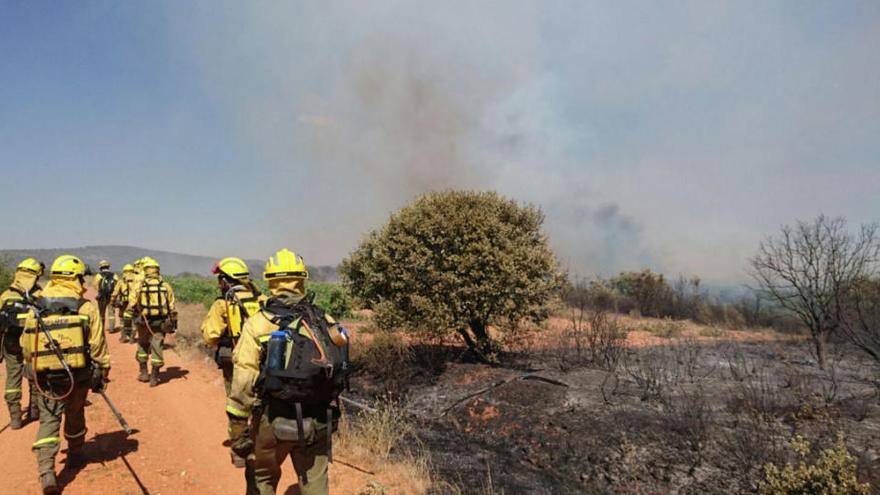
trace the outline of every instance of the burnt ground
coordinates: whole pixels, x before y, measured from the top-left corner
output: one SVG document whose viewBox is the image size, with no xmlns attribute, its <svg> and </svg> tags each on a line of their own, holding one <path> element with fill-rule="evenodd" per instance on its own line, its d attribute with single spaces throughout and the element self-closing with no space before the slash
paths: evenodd
<svg viewBox="0 0 880 495">
<path fill-rule="evenodd" d="M 872 483 L 872 493 L 880 493 L 880 409 L 875 367 L 848 348 L 838 347 L 827 371 L 817 367 L 805 342 L 797 340 L 783 342 L 699 341 L 682 337 L 647 347 L 622 349 L 618 362 L 600 367 L 588 358 L 571 358 L 570 349 L 548 349 L 501 356 L 501 365 L 491 366 L 470 362 L 459 348 L 417 348 L 408 362 L 395 362 L 382 378 L 362 370 L 356 374 L 352 396 L 373 402 L 389 393 L 402 397 L 418 425 L 412 447 L 427 452 L 436 474 L 463 493 L 549 494 L 594 493 L 752 493 L 766 463 L 796 462 L 790 443 L 795 434 L 808 439 L 813 447 L 810 459 L 821 449 L 833 446 L 840 433 L 858 464 L 859 479 Z"/>
</svg>

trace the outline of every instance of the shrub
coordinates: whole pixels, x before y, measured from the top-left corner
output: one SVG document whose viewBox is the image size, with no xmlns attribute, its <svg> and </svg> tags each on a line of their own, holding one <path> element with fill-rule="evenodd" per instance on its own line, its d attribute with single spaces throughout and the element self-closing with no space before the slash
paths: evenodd
<svg viewBox="0 0 880 495">
<path fill-rule="evenodd" d="M 192 276 L 164 277 L 171 284 L 178 302 L 189 304 L 201 304 L 208 308 L 219 295 L 216 280 L 208 277 Z M 343 286 L 337 283 L 306 281 L 306 290 L 315 292 L 316 296 L 315 302 L 326 312 L 336 318 L 345 318 L 351 316 L 351 298 Z M 255 284 L 262 293 L 266 294 L 268 291 L 265 283 L 258 280 Z"/>
<path fill-rule="evenodd" d="M 632 378 L 640 392 L 640 399 L 644 401 L 655 400 L 662 402 L 668 401 L 670 389 L 679 383 L 682 377 L 678 364 L 671 348 L 667 346 L 657 346 L 641 349 L 629 356 L 624 364 L 625 371 Z"/>
<path fill-rule="evenodd" d="M 164 279 L 170 283 L 174 292 L 176 301 L 187 304 L 201 304 L 208 308 L 219 295 L 217 287 L 217 283 L 214 278 L 192 276 L 186 277 L 173 277 L 169 276 Z"/>
<path fill-rule="evenodd" d="M 699 335 L 703 337 L 718 338 L 724 337 L 727 335 L 727 331 L 721 328 L 714 326 L 700 328 Z"/>
<path fill-rule="evenodd" d="M 338 319 L 343 318 L 349 318 L 352 314 L 352 305 L 351 298 L 347 290 L 340 283 L 322 282 L 316 282 L 308 281 L 306 285 L 307 290 L 315 292 L 316 295 L 315 302 L 319 306 L 327 313 Z"/>
<path fill-rule="evenodd" d="M 613 278 L 609 282 L 612 287 L 624 296 L 634 301 L 641 314 L 645 316 L 659 316 L 668 314 L 672 298 L 672 290 L 662 274 L 658 274 L 646 269 L 640 272 L 624 272 Z"/>
<path fill-rule="evenodd" d="M 14 273 L 14 269 L 9 260 L 5 258 L 0 258 L 0 291 L 4 291 L 11 285 L 13 278 Z"/>
<path fill-rule="evenodd" d="M 385 331 L 378 331 L 373 334 L 371 339 L 363 346 L 354 345 L 352 359 L 354 364 L 371 375 L 381 379 L 392 380 L 405 379 L 410 373 L 415 360 L 414 354 L 409 345 L 396 333 Z"/>
<path fill-rule="evenodd" d="M 856 459 L 848 452 L 842 435 L 839 434 L 837 444 L 832 448 L 822 450 L 815 461 L 810 463 L 807 458 L 811 448 L 810 443 L 798 435 L 791 441 L 791 448 L 799 460 L 797 466 L 787 465 L 781 470 L 773 464 L 766 465 L 764 479 L 757 482 L 758 492 L 763 495 L 810 495 L 814 494 L 835 495 L 866 495 L 871 491 L 868 483 L 859 483 L 856 474 Z"/>
<path fill-rule="evenodd" d="M 489 325 L 518 320 L 527 320 L 537 323 L 547 318 L 549 305 L 562 283 L 555 257 L 542 230 L 544 215 L 538 208 L 504 198 L 493 192 L 450 191 L 424 195 L 392 216 L 382 228 L 371 233 L 341 265 L 340 270 L 345 285 L 366 308 L 374 310 L 377 323 L 388 328 L 406 328 L 418 332 L 428 332 L 435 337 L 458 334 L 473 352 L 485 357 L 492 352 L 492 343 L 487 329 Z"/>
<path fill-rule="evenodd" d="M 616 318 L 609 318 L 605 312 L 595 312 L 591 318 L 589 328 L 585 336 L 586 344 L 592 364 L 602 369 L 611 370 L 615 369 L 625 349 L 627 331 Z"/>
<path fill-rule="evenodd" d="M 669 318 L 664 318 L 663 320 L 650 326 L 648 331 L 657 336 L 663 338 L 676 338 L 681 336 L 685 327 L 682 322 L 676 321 Z"/>
</svg>

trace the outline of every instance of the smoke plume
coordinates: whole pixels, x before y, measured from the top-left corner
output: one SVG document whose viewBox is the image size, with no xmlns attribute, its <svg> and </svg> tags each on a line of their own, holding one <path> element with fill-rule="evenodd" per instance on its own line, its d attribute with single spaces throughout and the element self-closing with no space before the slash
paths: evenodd
<svg viewBox="0 0 880 495">
<path fill-rule="evenodd" d="M 389 214 L 421 193 L 452 188 L 489 189 L 541 207 L 547 215 L 546 229 L 565 266 L 579 272 L 609 272 L 641 262 L 644 255 L 638 222 L 591 188 L 588 171 L 570 158 L 570 147 L 580 145 L 581 137 L 567 126 L 554 96 L 554 78 L 542 67 L 541 50 L 540 5 L 533 2 L 500 2 L 462 3 L 457 10 L 446 4 L 372 3 L 365 14 L 363 3 L 331 6 L 274 4 L 271 8 L 241 11 L 207 22 L 213 28 L 193 34 L 193 26 L 186 25 L 186 34 L 193 37 L 200 68 L 214 80 L 224 81 L 213 88 L 217 98 L 237 108 L 243 132 L 258 147 L 271 167 L 273 209 L 283 210 L 293 201 L 302 208 L 290 216 L 275 242 L 294 242 L 319 262 L 335 262 L 352 250 L 363 233 L 379 226 Z M 224 19 L 237 35 L 228 41 L 214 32 Z M 289 195 L 282 191 L 296 183 Z"/>
</svg>

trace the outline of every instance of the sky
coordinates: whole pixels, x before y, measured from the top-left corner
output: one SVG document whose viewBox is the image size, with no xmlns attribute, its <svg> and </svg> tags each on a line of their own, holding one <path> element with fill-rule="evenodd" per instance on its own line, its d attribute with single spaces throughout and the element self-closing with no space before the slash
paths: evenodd
<svg viewBox="0 0 880 495">
<path fill-rule="evenodd" d="M 747 261 L 762 238 L 795 221 L 823 214 L 846 217 L 852 226 L 880 219 L 880 1 L 597 2 L 583 1 L 318 2 L 260 1 L 53 2 L 5 0 L 0 9 L 0 169 L 4 184 L 1 202 L 7 218 L 0 248 L 43 248 L 109 244 L 132 245 L 194 254 L 264 258 L 283 245 L 302 253 L 309 264 L 336 264 L 355 248 L 362 237 L 419 194 L 453 188 L 495 191 L 544 210 L 546 231 L 563 267 L 580 276 L 605 275 L 648 267 L 670 275 L 695 274 L 713 282 L 747 281 Z"/>
</svg>

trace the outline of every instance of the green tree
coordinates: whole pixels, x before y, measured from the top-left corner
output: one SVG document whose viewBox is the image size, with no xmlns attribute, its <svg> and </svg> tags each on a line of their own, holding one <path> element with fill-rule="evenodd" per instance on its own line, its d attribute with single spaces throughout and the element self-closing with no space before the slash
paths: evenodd
<svg viewBox="0 0 880 495">
<path fill-rule="evenodd" d="M 9 259 L 4 257 L 5 258 L 0 258 L 0 292 L 5 291 L 11 284 L 13 279 L 15 267 L 14 266 Z"/>
<path fill-rule="evenodd" d="M 642 315 L 655 317 L 667 315 L 672 297 L 672 290 L 662 274 L 658 274 L 648 269 L 638 272 L 623 272 L 610 280 L 610 285 L 620 293 L 634 302 Z"/>
<path fill-rule="evenodd" d="M 392 216 L 382 228 L 369 234 L 340 267 L 343 282 L 364 307 L 374 309 L 377 323 L 388 328 L 403 328 L 442 337 L 456 331 L 472 351 L 484 357 L 493 347 L 487 327 L 492 324 L 544 320 L 547 316 L 547 303 L 557 294 L 563 280 L 555 257 L 542 230 L 544 215 L 537 207 L 521 204 L 492 192 L 449 191 L 424 195 Z"/>
</svg>

